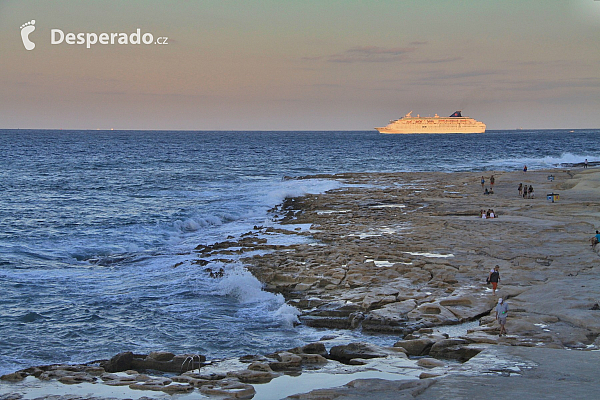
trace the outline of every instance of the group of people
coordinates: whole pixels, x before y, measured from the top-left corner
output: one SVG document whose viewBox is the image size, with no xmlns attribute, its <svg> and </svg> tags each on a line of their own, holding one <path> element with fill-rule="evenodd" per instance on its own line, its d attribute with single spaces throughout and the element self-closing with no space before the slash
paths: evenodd
<svg viewBox="0 0 600 400">
<path fill-rule="evenodd" d="M 508 306 L 503 298 L 499 298 L 497 304 L 495 308 L 495 317 L 499 324 L 500 328 L 499 337 L 507 334 L 505 326 L 507 318 Z M 497 286 L 500 280 L 499 266 L 497 265 L 492 269 L 491 269 L 486 280 L 487 283 L 492 285 L 493 294 L 495 295 L 496 289 L 497 291 Z"/>
<path fill-rule="evenodd" d="M 481 209 L 480 212 L 480 218 L 485 219 L 496 218 L 498 217 L 494 211 L 493 209 L 488 209 L 487 211 L 483 209 Z"/>
<path fill-rule="evenodd" d="M 491 175 L 489 179 L 490 187 L 489 191 L 487 187 L 485 187 L 485 180 L 484 176 L 481 177 L 481 184 L 483 190 L 485 188 L 484 192 L 484 196 L 485 195 L 493 194 L 494 192 L 493 190 L 495 182 L 495 179 L 493 175 Z"/>
<path fill-rule="evenodd" d="M 534 190 L 532 185 L 523 185 L 521 182 L 518 187 L 519 196 L 530 199 L 534 198 Z"/>
</svg>

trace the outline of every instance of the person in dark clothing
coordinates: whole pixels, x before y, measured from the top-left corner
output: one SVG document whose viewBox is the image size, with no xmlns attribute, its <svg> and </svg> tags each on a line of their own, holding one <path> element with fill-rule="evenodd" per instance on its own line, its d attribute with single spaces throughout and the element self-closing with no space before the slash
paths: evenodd
<svg viewBox="0 0 600 400">
<path fill-rule="evenodd" d="M 499 268 L 499 266 L 495 266 L 490 272 L 488 277 L 488 281 L 492 284 L 493 293 L 494 295 L 496 290 L 500 279 Z"/>
</svg>

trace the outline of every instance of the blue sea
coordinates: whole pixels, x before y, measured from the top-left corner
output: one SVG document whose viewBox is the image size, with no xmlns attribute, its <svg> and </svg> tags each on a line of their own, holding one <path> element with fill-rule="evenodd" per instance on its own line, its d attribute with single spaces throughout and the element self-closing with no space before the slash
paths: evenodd
<svg viewBox="0 0 600 400">
<path fill-rule="evenodd" d="M 227 132 L 0 130 L 0 375 L 33 365 L 106 359 L 123 350 L 141 353 L 158 350 L 206 355 L 211 358 L 266 353 L 301 345 L 332 333 L 351 339 L 361 338 L 361 332 L 335 332 L 295 325 L 297 310 L 286 304 L 282 296 L 267 292 L 233 255 L 230 263 L 211 262 L 208 267 L 225 269 L 225 277 L 213 280 L 197 263 L 195 248 L 249 232 L 255 225 L 275 226 L 268 211 L 288 196 L 322 192 L 340 186 L 339 182 L 323 180 L 283 180 L 285 176 L 351 172 L 516 170 L 526 164 L 530 169 L 551 168 L 564 163 L 600 160 L 600 130 L 493 131 L 471 135 L 383 135 L 373 131 L 331 132 Z M 282 244 L 309 239 L 282 234 L 268 239 Z M 391 345 L 396 338 L 377 337 Z"/>
</svg>

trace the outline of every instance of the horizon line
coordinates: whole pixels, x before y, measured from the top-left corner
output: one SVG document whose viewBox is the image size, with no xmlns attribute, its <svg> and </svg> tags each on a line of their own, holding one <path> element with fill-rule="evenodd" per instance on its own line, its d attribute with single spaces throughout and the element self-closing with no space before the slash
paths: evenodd
<svg viewBox="0 0 600 400">
<path fill-rule="evenodd" d="M 375 128 L 367 129 L 347 129 L 343 130 L 327 129 L 308 129 L 288 130 L 266 129 L 246 129 L 242 130 L 238 129 L 161 129 L 121 128 L 0 128 L 0 131 L 21 130 L 57 131 L 143 131 L 166 132 L 365 132 L 375 130 Z M 600 128 L 512 128 L 510 129 L 487 129 L 482 133 L 498 131 L 515 131 L 546 130 L 566 130 L 570 131 L 581 130 L 600 130 Z M 430 135 L 436 133 L 412 133 L 419 135 Z M 381 134 L 384 135 L 407 135 L 405 134 Z M 454 133 L 457 134 L 465 134 L 463 133 Z M 447 133 L 439 133 L 442 134 L 449 134 Z"/>
</svg>

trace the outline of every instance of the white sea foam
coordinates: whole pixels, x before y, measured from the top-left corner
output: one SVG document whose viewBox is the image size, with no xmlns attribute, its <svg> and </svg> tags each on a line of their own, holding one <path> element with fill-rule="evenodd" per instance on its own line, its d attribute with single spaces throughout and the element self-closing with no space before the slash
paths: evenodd
<svg viewBox="0 0 600 400">
<path fill-rule="evenodd" d="M 519 157 L 502 159 L 490 160 L 482 164 L 497 169 L 521 169 L 525 164 L 530 168 L 554 168 L 563 164 L 574 164 L 581 163 L 587 158 L 589 162 L 598 161 L 600 157 L 592 155 L 578 154 L 574 154 L 566 151 L 558 156 L 532 157 Z M 474 165 L 470 164 L 471 168 Z"/>
<path fill-rule="evenodd" d="M 198 230 L 204 227 L 211 226 L 218 226 L 222 224 L 223 220 L 217 216 L 212 216 L 198 217 L 194 217 L 188 218 L 184 220 L 176 220 L 173 224 L 177 231 L 184 232 L 193 232 Z"/>
<path fill-rule="evenodd" d="M 219 294 L 233 297 L 243 304 L 248 305 L 254 304 L 258 306 L 256 311 L 260 314 L 270 314 L 273 319 L 279 321 L 285 328 L 292 328 L 298 321 L 298 316 L 300 312 L 297 308 L 285 303 L 284 297 L 280 294 L 276 294 L 264 291 L 261 282 L 243 267 L 239 266 L 227 272 L 216 287 Z"/>
<path fill-rule="evenodd" d="M 275 311 L 274 315 L 280 318 L 281 321 L 286 328 L 293 328 L 295 324 L 299 322 L 298 317 L 301 313 L 298 309 L 288 304 L 284 304 Z"/>
<path fill-rule="evenodd" d="M 285 198 L 302 196 L 308 194 L 316 194 L 321 193 L 341 187 L 342 183 L 334 180 L 312 179 L 306 180 L 290 180 L 281 182 L 278 188 L 271 191 L 265 196 L 265 203 L 271 206 L 274 206 L 281 203 Z"/>
<path fill-rule="evenodd" d="M 262 283 L 243 267 L 237 267 L 228 271 L 217 286 L 218 294 L 226 295 L 236 298 L 240 303 L 269 302 L 284 303 L 283 297 L 279 294 L 276 295 L 262 290 Z"/>
</svg>

